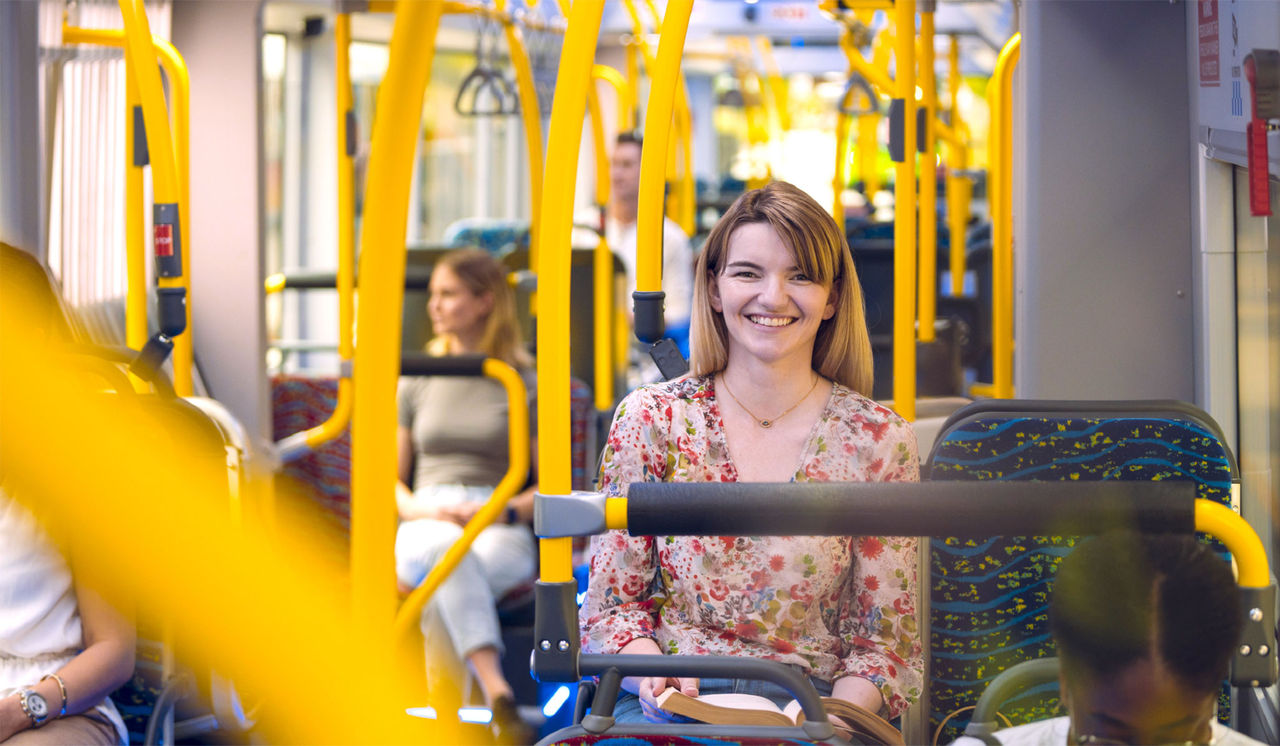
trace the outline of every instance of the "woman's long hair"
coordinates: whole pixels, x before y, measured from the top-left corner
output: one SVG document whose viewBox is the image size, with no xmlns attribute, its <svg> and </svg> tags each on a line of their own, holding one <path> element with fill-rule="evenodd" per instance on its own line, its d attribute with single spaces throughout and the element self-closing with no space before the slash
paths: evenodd
<svg viewBox="0 0 1280 746">
<path fill-rule="evenodd" d="M 448 267 L 473 295 L 481 296 L 489 293 L 492 299 L 492 308 L 485 320 L 485 326 L 480 343 L 481 350 L 486 356 L 498 359 L 518 369 L 532 368 L 533 360 L 525 348 L 517 321 L 515 298 L 507 280 L 507 273 L 500 263 L 485 251 L 474 249 L 461 249 L 444 254 L 435 267 Z M 440 334 L 428 341 L 427 350 L 429 354 L 440 356 L 453 354 L 453 334 Z"/>
<path fill-rule="evenodd" d="M 864 300 L 847 241 L 833 219 L 812 197 L 787 182 L 776 182 L 741 195 L 714 227 L 699 256 L 696 269 L 691 326 L 691 372 L 695 375 L 711 375 L 724 369 L 728 361 L 728 334 L 722 315 L 711 308 L 709 286 L 723 269 L 731 236 L 741 225 L 757 223 L 770 225 L 793 254 L 800 270 L 834 294 L 837 307 L 832 318 L 820 322 L 814 346 L 812 368 L 822 375 L 866 396 L 871 396 L 873 377 L 871 348 L 865 319 Z"/>
</svg>

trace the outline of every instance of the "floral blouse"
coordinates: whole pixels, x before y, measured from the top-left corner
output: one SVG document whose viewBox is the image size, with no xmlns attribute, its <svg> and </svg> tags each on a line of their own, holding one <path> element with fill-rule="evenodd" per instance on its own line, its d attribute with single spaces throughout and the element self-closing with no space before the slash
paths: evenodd
<svg viewBox="0 0 1280 746">
<path fill-rule="evenodd" d="M 581 611 L 583 651 L 614 654 L 635 638 L 650 637 L 668 654 L 741 655 L 798 665 L 822 681 L 857 675 L 877 685 L 893 718 L 919 697 L 922 686 L 922 648 L 915 617 L 917 593 L 917 539 L 904 537 L 632 537 L 620 530 L 593 537 L 590 583 Z M 729 455 L 713 382 L 709 377 L 694 377 L 638 388 L 619 405 L 603 456 L 600 489 L 611 496 L 625 495 L 629 483 L 644 481 L 694 482 L 738 480 L 737 470 Z M 917 481 L 920 474 L 914 429 L 893 412 L 837 383 L 805 446 L 794 481 Z"/>
</svg>

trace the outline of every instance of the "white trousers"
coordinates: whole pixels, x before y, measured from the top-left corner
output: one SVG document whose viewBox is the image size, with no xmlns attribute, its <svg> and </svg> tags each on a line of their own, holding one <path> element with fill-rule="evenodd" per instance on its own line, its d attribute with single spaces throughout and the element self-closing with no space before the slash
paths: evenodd
<svg viewBox="0 0 1280 746">
<path fill-rule="evenodd" d="M 450 636 L 454 651 L 461 658 L 482 647 L 490 645 L 503 650 L 495 603 L 508 592 L 533 577 L 536 570 L 537 550 L 532 530 L 526 525 L 493 524 L 481 532 L 454 571 L 437 590 L 424 610 L 423 629 L 426 634 L 430 615 L 437 615 Z M 398 580 L 407 586 L 416 588 L 462 533 L 462 527 L 450 522 L 427 519 L 402 522 L 398 529 L 395 550 Z M 492 488 L 466 488 L 468 492 L 478 491 L 486 500 Z"/>
</svg>

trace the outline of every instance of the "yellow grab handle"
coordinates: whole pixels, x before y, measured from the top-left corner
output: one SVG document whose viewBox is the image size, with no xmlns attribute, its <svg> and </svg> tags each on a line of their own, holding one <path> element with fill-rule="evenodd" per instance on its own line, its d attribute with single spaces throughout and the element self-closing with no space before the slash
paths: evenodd
<svg viewBox="0 0 1280 746">
<path fill-rule="evenodd" d="M 1242 517 L 1226 506 L 1205 499 L 1196 499 L 1195 504 L 1195 529 L 1210 534 L 1221 541 L 1235 558 L 1239 573 L 1238 584 L 1243 587 L 1264 588 L 1270 585 L 1270 573 L 1265 550 L 1257 534 Z"/>
<path fill-rule="evenodd" d="M 477 536 L 501 515 L 510 499 L 516 495 L 527 479 L 530 461 L 529 416 L 527 393 L 522 379 L 517 371 L 502 361 L 490 358 L 483 361 L 484 374 L 504 385 L 508 401 L 508 440 L 509 462 L 507 471 L 485 504 L 465 526 L 462 534 L 401 606 L 395 621 L 395 637 L 402 640 L 417 633 L 422 608 L 438 588 L 451 574 L 469 550 Z"/>
</svg>

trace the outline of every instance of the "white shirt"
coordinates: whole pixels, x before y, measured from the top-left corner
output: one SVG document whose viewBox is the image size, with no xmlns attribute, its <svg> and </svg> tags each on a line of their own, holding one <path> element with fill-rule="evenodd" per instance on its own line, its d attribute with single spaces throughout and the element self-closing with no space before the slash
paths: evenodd
<svg viewBox="0 0 1280 746">
<path fill-rule="evenodd" d="M 62 556 L 58 553 L 33 516 L 22 506 L 0 491 L 0 611 L 0 697 L 8 696 L 20 689 L 35 684 L 44 675 L 56 672 L 83 649 L 83 632 L 71 574 Z M 127 730 L 109 697 L 95 708 L 115 725 L 121 743 L 127 743 Z M 49 705 L 56 710 L 61 702 L 53 701 Z"/>
<path fill-rule="evenodd" d="M 1005 746 L 1068 746 L 1068 737 L 1070 730 L 1070 717 L 1064 716 L 1031 723 L 998 731 L 994 734 L 998 741 Z M 1211 746 L 1263 746 L 1262 743 L 1226 727 L 1214 720 L 1211 724 Z M 977 738 L 962 736 L 954 741 L 952 746 L 983 746 L 983 742 Z"/>
</svg>

